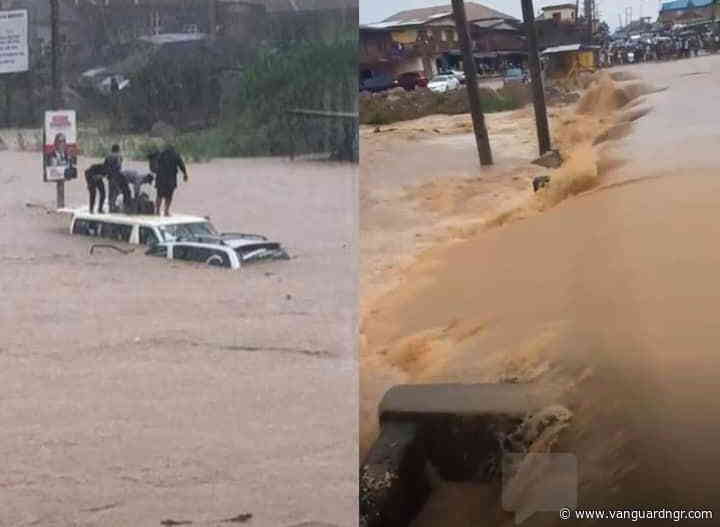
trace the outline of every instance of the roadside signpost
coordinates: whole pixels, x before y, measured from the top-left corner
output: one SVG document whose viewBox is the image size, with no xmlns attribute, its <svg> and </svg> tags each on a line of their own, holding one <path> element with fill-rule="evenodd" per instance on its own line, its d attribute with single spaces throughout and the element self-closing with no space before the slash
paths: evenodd
<svg viewBox="0 0 720 527">
<path fill-rule="evenodd" d="M 9 11 L 0 11 L 0 74 L 7 74 L 24 72 L 28 71 L 29 67 L 28 32 L 28 14 L 27 10 L 13 10 Z"/>
<path fill-rule="evenodd" d="M 77 178 L 77 135 L 76 116 L 74 111 L 47 111 L 45 115 L 43 152 L 44 156 L 44 181 L 60 184 L 67 180 Z M 58 209 L 64 205 L 58 204 Z"/>
<path fill-rule="evenodd" d="M 59 0 L 50 0 L 51 14 L 51 51 L 52 101 L 53 110 L 59 110 L 62 106 L 62 92 L 60 72 L 61 71 L 60 64 L 59 37 L 58 31 L 59 13 Z M 64 179 L 60 179 L 56 181 L 56 203 L 58 209 L 65 207 L 65 194 Z M 46 142 L 53 139 L 51 138 L 46 138 Z M 47 173 L 44 173 L 44 177 L 47 178 Z"/>
</svg>

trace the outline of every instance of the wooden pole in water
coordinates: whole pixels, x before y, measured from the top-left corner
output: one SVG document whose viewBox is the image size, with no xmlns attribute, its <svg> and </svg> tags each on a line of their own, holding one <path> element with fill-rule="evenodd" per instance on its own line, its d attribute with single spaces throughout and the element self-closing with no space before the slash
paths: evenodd
<svg viewBox="0 0 720 527">
<path fill-rule="evenodd" d="M 477 77 L 477 69 L 469 36 L 465 8 L 463 0 L 452 0 L 453 11 L 459 40 L 463 55 L 464 70 L 466 78 L 466 85 L 470 109 L 477 146 L 481 165 L 485 166 L 493 164 L 492 154 L 480 99 Z"/>
<path fill-rule="evenodd" d="M 534 23 L 534 9 L 532 0 L 521 0 L 522 4 L 523 18 L 526 31 L 528 46 L 528 59 L 531 76 L 531 80 L 533 95 L 534 110 L 536 122 L 539 150 L 540 156 L 551 150 L 551 145 L 546 106 L 538 52 L 536 29 Z"/>
<path fill-rule="evenodd" d="M 52 106 L 54 110 L 59 110 L 62 106 L 62 91 L 60 67 L 59 33 L 58 29 L 59 13 L 59 0 L 50 0 L 51 14 L 51 66 L 52 88 Z M 60 180 L 56 182 L 56 198 L 57 208 L 61 208 L 65 206 L 65 193 L 64 180 Z"/>
</svg>

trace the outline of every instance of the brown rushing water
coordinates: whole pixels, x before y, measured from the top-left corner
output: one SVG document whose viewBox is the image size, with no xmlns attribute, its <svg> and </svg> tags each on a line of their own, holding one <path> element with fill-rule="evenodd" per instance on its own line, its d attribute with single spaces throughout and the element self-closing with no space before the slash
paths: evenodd
<svg viewBox="0 0 720 527">
<path fill-rule="evenodd" d="M 403 285 L 371 306 L 364 323 L 362 427 L 367 435 L 374 425 L 372 409 L 383 386 L 396 382 L 430 382 L 435 381 L 490 382 L 511 378 L 541 385 L 574 413 L 572 424 L 553 451 L 574 453 L 578 457 L 580 474 L 580 505 L 710 507 L 720 502 L 716 477 L 720 459 L 720 421 L 714 408 L 720 393 L 720 279 L 720 250 L 717 243 L 720 220 L 720 91 L 720 56 L 633 68 L 648 82 L 670 88 L 645 98 L 653 110 L 641 118 L 616 154 L 628 161 L 605 177 L 597 190 L 569 200 L 543 214 L 477 235 L 467 241 L 427 253 L 405 274 Z M 498 512 L 497 497 L 481 487 L 454 485 L 438 489 L 416 525 L 510 525 L 511 517 Z M 526 525 L 552 525 L 559 522 L 555 514 L 534 515 Z"/>
<path fill-rule="evenodd" d="M 355 340 L 357 255 L 355 248 L 357 167 L 325 163 L 290 163 L 279 159 L 223 160 L 189 165 L 190 183 L 177 188 L 175 213 L 210 214 L 216 226 L 226 231 L 258 232 L 286 245 L 294 260 L 253 265 L 234 271 L 146 257 L 140 249 L 127 256 L 107 249 L 88 254 L 93 239 L 68 235 L 69 218 L 25 206 L 26 202 L 53 204 L 54 186 L 41 183 L 38 154 L 0 152 L 0 525 L 68 526 L 75 525 L 157 526 L 165 519 L 191 521 L 196 525 L 228 525 L 217 521 L 252 512 L 252 525 L 274 527 L 315 520 L 336 525 L 352 525 L 357 519 L 356 421 L 357 409 Z M 68 205 L 86 204 L 87 194 L 83 179 L 68 183 Z"/>
</svg>

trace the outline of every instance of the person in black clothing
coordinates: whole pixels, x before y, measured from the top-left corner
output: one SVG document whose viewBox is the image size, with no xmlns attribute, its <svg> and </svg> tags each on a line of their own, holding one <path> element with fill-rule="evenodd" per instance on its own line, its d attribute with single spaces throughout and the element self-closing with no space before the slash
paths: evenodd
<svg viewBox="0 0 720 527">
<path fill-rule="evenodd" d="M 109 188 L 109 202 L 108 204 L 110 212 L 118 212 L 117 201 L 118 194 L 122 194 L 123 198 L 123 206 L 128 207 L 132 200 L 129 187 L 126 179 L 122 173 L 122 167 L 123 159 L 120 153 L 119 145 L 115 144 L 112 147 L 110 155 L 106 157 L 104 164 L 108 178 Z"/>
<path fill-rule="evenodd" d="M 89 196 L 89 211 L 92 215 L 95 209 L 96 196 L 99 195 L 98 213 L 104 213 L 103 206 L 106 194 L 105 189 L 105 184 L 103 179 L 106 175 L 106 168 L 105 164 L 93 164 L 85 171 L 85 175 Z"/>
<path fill-rule="evenodd" d="M 155 180 L 157 192 L 156 203 L 156 214 L 161 215 L 161 207 L 164 200 L 164 206 L 165 216 L 170 216 L 170 208 L 174 192 L 177 185 L 177 178 L 178 168 L 183 174 L 183 181 L 188 182 L 188 174 L 184 162 L 181 157 L 172 146 L 168 146 L 158 155 L 156 164 L 157 172 Z"/>
</svg>

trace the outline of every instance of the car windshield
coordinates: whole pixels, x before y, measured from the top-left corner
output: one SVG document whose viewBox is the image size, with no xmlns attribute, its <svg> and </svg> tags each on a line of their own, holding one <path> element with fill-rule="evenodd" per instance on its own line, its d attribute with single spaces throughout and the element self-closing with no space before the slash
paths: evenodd
<svg viewBox="0 0 720 527">
<path fill-rule="evenodd" d="M 195 236 L 212 236 L 217 235 L 217 231 L 210 222 L 198 222 L 196 223 L 188 223 L 165 225 L 159 228 L 165 241 L 173 241 L 179 238 L 189 238 Z"/>
<path fill-rule="evenodd" d="M 449 80 L 450 76 L 446 75 L 442 75 L 440 76 L 436 76 L 433 80 L 433 82 L 441 82 Z"/>
<path fill-rule="evenodd" d="M 507 76 L 510 77 L 518 77 L 522 76 L 522 70 L 518 69 L 511 69 L 507 71 Z"/>
</svg>

